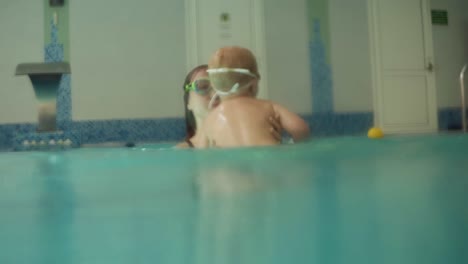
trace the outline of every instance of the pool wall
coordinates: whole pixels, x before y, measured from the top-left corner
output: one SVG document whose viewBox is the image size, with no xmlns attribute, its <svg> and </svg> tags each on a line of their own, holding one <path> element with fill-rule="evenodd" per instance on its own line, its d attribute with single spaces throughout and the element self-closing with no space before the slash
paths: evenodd
<svg viewBox="0 0 468 264">
<path fill-rule="evenodd" d="M 348 4 L 330 0 L 302 0 L 293 4 L 265 1 L 265 15 L 269 25 L 266 29 L 268 68 L 268 82 L 270 97 L 298 112 L 307 120 L 314 136 L 363 135 L 372 124 L 372 102 L 368 55 L 353 49 L 366 50 L 368 43 L 365 1 Z M 0 150 L 13 149 L 25 140 L 44 141 L 69 138 L 76 144 L 96 144 L 108 142 L 177 141 L 184 137 L 184 121 L 181 116 L 182 98 L 157 90 L 158 98 L 150 97 L 150 91 L 135 89 L 133 93 L 142 94 L 144 98 L 154 98 L 150 104 L 157 107 L 139 107 L 135 101 L 134 108 L 143 109 L 143 115 L 130 107 L 125 107 L 117 102 L 124 97 L 117 87 L 96 87 L 96 91 L 104 89 L 107 97 L 97 100 L 89 94 L 83 97 L 88 101 L 79 101 L 72 107 L 72 80 L 80 79 L 75 73 L 80 70 L 76 60 L 71 59 L 72 74 L 63 76 L 58 93 L 57 106 L 57 123 L 60 133 L 36 134 L 36 124 L 30 110 L 24 106 L 31 104 L 29 99 L 21 96 L 19 102 L 15 99 L 19 90 L 33 93 L 30 84 L 15 89 L 6 85 L 0 91 L 6 93 L 0 99 L 12 101 L 0 105 Z M 451 62 L 439 59 L 437 77 L 439 116 L 439 129 L 443 131 L 456 129 L 461 126 L 461 112 L 455 106 L 459 103 L 456 79 L 450 74 L 459 61 L 452 58 L 465 51 L 455 47 L 449 49 L 455 53 L 447 57 L 445 44 L 462 43 L 455 31 L 464 17 L 454 11 L 462 8 L 452 1 L 431 0 L 431 4 L 438 8 L 448 8 L 451 12 L 451 25 L 443 27 L 434 26 L 435 56 L 442 54 Z M 44 28 L 44 39 L 33 45 L 42 51 L 45 62 L 70 61 L 72 48 L 76 49 L 78 45 L 71 45 L 70 37 L 73 26 L 69 0 L 65 2 L 65 6 L 60 8 L 49 7 L 48 0 L 44 0 L 44 15 L 41 24 Z M 302 58 L 305 65 L 298 67 L 299 61 L 294 57 L 280 56 L 294 47 L 303 47 L 295 54 Z M 292 30 L 277 27 L 286 23 L 296 23 L 297 35 L 284 35 Z M 85 33 L 102 35 L 91 24 Z M 90 56 L 98 62 L 100 49 L 96 48 Z M 73 87 L 74 100 L 84 87 Z M 53 24 L 54 11 L 58 13 L 59 27 Z M 125 119 L 116 109 L 131 112 Z M 132 22 L 134 27 L 146 27 L 138 21 Z M 178 81 L 185 70 L 176 65 L 181 70 L 176 75 Z M 111 112 L 109 117 L 98 112 L 105 110 Z M 110 1 L 99 6 L 105 11 Z M 183 7 L 182 1 L 177 1 L 174 7 Z M 88 115 L 83 114 L 83 108 L 91 109 Z M 295 15 L 296 20 L 288 20 L 288 15 Z M 116 97 L 107 96 L 117 89 Z M 11 64 L 5 71 L 13 70 L 15 65 Z M 91 105 L 91 101 L 98 101 L 95 109 Z M 353 32 L 353 38 L 349 38 L 346 32 Z M 295 75 L 298 68 L 304 68 L 302 72 Z M 175 25 L 183 29 L 184 22 Z M 153 1 L 147 1 L 146 5 L 153 5 Z M 25 5 L 23 11 L 27 11 L 30 6 Z M 82 41 L 75 38 L 72 44 Z M 134 116 L 143 116 L 146 118 L 134 118 Z M 167 106 L 173 107 L 166 111 Z M 283 74 L 287 69 L 289 74 Z"/>
<path fill-rule="evenodd" d="M 154 141 L 176 141 L 184 138 L 185 128 L 185 124 L 183 118 L 168 118 L 164 119 L 117 120 L 66 122 L 61 124 L 65 131 L 73 131 L 70 137 L 75 139 L 81 144 L 95 144 L 107 142 L 120 142 L 124 143 L 131 142 Z M 315 114 L 304 116 L 310 126 L 314 136 L 329 136 L 362 135 L 366 133 L 368 128 L 372 125 L 372 112 L 364 113 L 329 113 Z M 36 135 L 36 141 L 39 142 L 39 136 L 34 132 L 36 128 L 36 124 L 28 123 L 30 124 L 16 124 L 0 125 L 0 149 L 12 149 L 22 144 L 25 135 Z M 461 114 L 459 110 L 453 108 L 451 109 L 444 109 L 439 111 L 439 130 L 445 131 L 459 128 L 461 123 Z M 48 139 L 53 138 L 53 135 L 44 134 Z"/>
</svg>

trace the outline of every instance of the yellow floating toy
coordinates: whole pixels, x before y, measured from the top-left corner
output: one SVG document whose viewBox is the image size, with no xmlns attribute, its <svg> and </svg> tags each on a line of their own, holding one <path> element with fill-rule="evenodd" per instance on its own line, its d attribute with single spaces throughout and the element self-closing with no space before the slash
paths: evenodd
<svg viewBox="0 0 468 264">
<path fill-rule="evenodd" d="M 368 137 L 372 139 L 376 139 L 383 138 L 384 135 L 382 130 L 380 128 L 374 127 L 368 130 Z"/>
</svg>

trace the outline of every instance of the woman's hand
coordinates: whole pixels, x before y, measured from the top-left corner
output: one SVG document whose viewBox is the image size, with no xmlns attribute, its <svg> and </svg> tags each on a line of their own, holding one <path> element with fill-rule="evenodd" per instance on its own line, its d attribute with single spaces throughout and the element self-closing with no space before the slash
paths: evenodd
<svg viewBox="0 0 468 264">
<path fill-rule="evenodd" d="M 270 116 L 269 118 L 269 122 L 271 126 L 270 128 L 270 132 L 277 141 L 280 142 L 282 141 L 282 131 L 283 129 L 281 125 L 280 118 L 278 114 L 275 114 L 275 116 Z"/>
</svg>

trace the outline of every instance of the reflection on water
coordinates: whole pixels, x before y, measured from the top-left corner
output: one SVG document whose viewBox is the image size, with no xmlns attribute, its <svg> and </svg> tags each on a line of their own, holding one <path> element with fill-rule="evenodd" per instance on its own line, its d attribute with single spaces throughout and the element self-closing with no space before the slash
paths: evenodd
<svg viewBox="0 0 468 264">
<path fill-rule="evenodd" d="M 35 263 L 55 263 L 59 261 L 69 263 L 74 263 L 72 256 L 73 244 L 73 223 L 75 204 L 75 199 L 73 185 L 69 178 L 68 161 L 65 155 L 50 153 L 34 153 L 19 158 L 15 157 L 6 161 L 11 167 L 10 171 L 17 173 L 2 174 L 4 180 L 0 186 L 0 242 L 1 249 L 0 258 L 0 263 L 26 263 L 31 261 Z"/>
<path fill-rule="evenodd" d="M 199 195 L 195 242 L 194 246 L 196 263 L 276 263 L 281 255 L 277 254 L 284 245 L 275 242 L 281 237 L 283 241 L 288 239 L 288 235 L 295 231 L 298 227 L 308 225 L 306 216 L 312 215 L 309 196 L 310 176 L 307 170 L 300 171 L 299 167 L 294 168 L 291 175 L 283 174 L 271 174 L 268 168 L 250 161 L 231 165 L 227 163 L 223 163 L 207 168 L 201 169 L 197 181 Z M 310 262 L 311 258 L 310 251 L 306 251 L 299 255 L 290 255 L 286 251 L 282 257 Z M 303 246 L 311 241 L 313 236 L 301 238 L 300 244 Z M 280 199 L 288 199 L 290 208 L 283 208 Z M 290 241 L 295 244 L 300 241 Z"/>
<path fill-rule="evenodd" d="M 0 161 L 0 263 L 285 263 L 468 263 L 468 257 L 468 211 L 465 200 L 468 186 L 468 152 L 468 137 L 410 138 L 375 141 L 353 138 L 323 140 L 301 145 L 243 150 L 184 151 L 151 149 L 83 149 L 64 152 L 1 153 Z"/>
<path fill-rule="evenodd" d="M 73 187 L 72 183 L 69 178 L 70 174 L 68 170 L 68 160 L 67 156 L 55 154 L 51 153 L 37 158 L 36 163 L 37 174 L 34 176 L 39 178 L 36 186 L 38 193 L 37 205 L 40 209 L 36 219 L 38 234 L 36 239 L 38 253 L 41 260 L 45 263 L 53 263 L 58 260 L 68 263 L 76 263 L 71 257 L 73 249 L 73 228 L 74 210 L 76 206 Z"/>
</svg>

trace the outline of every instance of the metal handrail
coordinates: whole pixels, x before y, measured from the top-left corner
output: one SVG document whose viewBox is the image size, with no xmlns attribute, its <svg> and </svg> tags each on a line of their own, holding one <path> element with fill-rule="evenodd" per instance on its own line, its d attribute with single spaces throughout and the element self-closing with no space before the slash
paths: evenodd
<svg viewBox="0 0 468 264">
<path fill-rule="evenodd" d="M 464 74 L 467 68 L 468 64 L 465 64 L 460 73 L 460 87 L 461 91 L 462 111 L 462 126 L 463 132 L 467 132 L 467 128 L 466 111 L 465 95 L 464 78 Z"/>
</svg>

